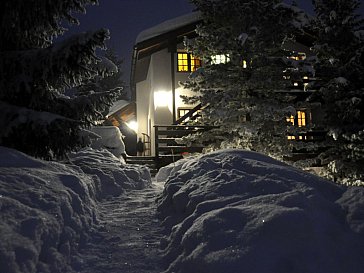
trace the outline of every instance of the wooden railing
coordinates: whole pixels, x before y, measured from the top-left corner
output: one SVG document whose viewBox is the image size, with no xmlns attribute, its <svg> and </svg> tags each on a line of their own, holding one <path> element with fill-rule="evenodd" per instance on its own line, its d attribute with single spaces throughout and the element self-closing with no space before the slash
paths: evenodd
<svg viewBox="0 0 364 273">
<path fill-rule="evenodd" d="M 184 115 L 178 119 L 172 124 L 175 125 L 179 125 L 185 122 L 190 119 L 194 119 L 192 118 L 198 116 L 198 110 L 199 112 L 202 108 L 202 104 L 201 103 L 199 104 L 189 111 Z"/>
<path fill-rule="evenodd" d="M 211 126 L 200 126 L 178 125 L 155 125 L 155 152 L 156 158 L 163 157 L 174 157 L 178 158 L 182 157 L 182 153 L 188 153 L 201 152 L 204 147 L 203 145 L 189 146 L 182 144 L 179 140 L 183 137 L 197 132 L 202 131 L 210 130 L 217 127 Z"/>
</svg>

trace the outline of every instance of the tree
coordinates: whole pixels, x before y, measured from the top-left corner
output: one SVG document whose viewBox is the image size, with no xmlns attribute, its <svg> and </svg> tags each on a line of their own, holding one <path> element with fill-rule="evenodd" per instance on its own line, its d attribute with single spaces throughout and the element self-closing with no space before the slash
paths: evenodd
<svg viewBox="0 0 364 273">
<path fill-rule="evenodd" d="M 364 44 L 363 21 L 356 13 L 361 1 L 355 0 L 336 0 L 332 1 L 322 0 L 313 1 L 315 7 L 316 17 L 314 24 L 314 30 L 317 36 L 314 48 L 317 55 L 317 60 L 315 67 L 319 90 L 311 97 L 311 101 L 320 103 L 324 114 L 321 125 L 319 124 L 327 133 L 326 141 L 321 145 L 323 150 L 319 157 L 326 168 L 326 175 L 336 180 L 350 184 L 364 182 L 364 84 Z"/>
<path fill-rule="evenodd" d="M 0 47 L 0 145 L 11 147 L 27 153 L 34 156 L 48 159 L 62 157 L 69 151 L 87 144 L 88 140 L 85 130 L 94 120 L 99 118 L 101 114 L 117 95 L 120 90 L 97 92 L 91 92 L 69 96 L 64 92 L 68 89 L 77 86 L 101 73 L 111 73 L 110 68 L 115 71 L 115 66 L 101 66 L 101 59 L 96 56 L 95 52 L 97 48 L 105 48 L 105 42 L 109 35 L 107 30 L 85 33 L 71 37 L 57 44 L 53 44 L 53 39 L 66 31 L 59 23 L 65 20 L 73 24 L 78 24 L 78 20 L 71 15 L 72 12 L 85 12 L 85 6 L 89 4 L 96 4 L 98 0 L 43 0 L 35 1 L 3 0 L 0 5 L 0 17 L 2 21 L 0 35 L 1 42 Z M 96 70 L 95 63 L 99 63 Z"/>
<path fill-rule="evenodd" d="M 95 92 L 102 92 L 106 90 L 112 90 L 116 89 L 119 90 L 123 89 L 125 84 L 122 78 L 123 73 L 122 70 L 123 60 L 116 54 L 115 50 L 108 48 L 105 52 L 104 56 L 102 58 L 104 62 L 102 64 L 108 63 L 112 66 L 116 66 L 116 69 L 112 67 L 108 70 L 116 71 L 113 73 L 105 73 L 107 74 L 102 73 L 90 79 L 77 88 L 79 93 L 87 93 L 91 90 Z M 121 94 L 120 93 L 121 97 L 125 97 L 125 94 Z M 96 65 L 94 69 L 98 70 Z"/>
<path fill-rule="evenodd" d="M 306 18 L 297 8 L 286 5 L 277 0 L 273 1 L 261 0 L 232 0 L 224 1 L 202 0 L 191 0 L 201 13 L 203 23 L 197 27 L 198 38 L 186 42 L 188 49 L 204 60 L 205 66 L 191 75 L 190 80 L 183 85 L 196 92 L 194 96 L 184 98 L 186 102 L 192 103 L 201 102 L 204 109 L 199 123 L 219 126 L 219 128 L 197 136 L 190 137 L 187 141 L 208 141 L 215 142 L 217 147 L 241 147 L 262 152 L 281 158 L 292 150 L 291 143 L 287 141 L 287 131 L 290 127 L 287 117 L 295 114 L 295 96 L 286 92 L 290 87 L 291 83 L 284 78 L 297 76 L 302 73 L 304 66 L 289 58 L 292 53 L 284 49 L 283 45 L 286 40 L 294 40 L 296 34 L 302 34 L 303 21 L 299 18 Z M 225 55 L 226 62 L 217 63 L 214 56 Z"/>
</svg>

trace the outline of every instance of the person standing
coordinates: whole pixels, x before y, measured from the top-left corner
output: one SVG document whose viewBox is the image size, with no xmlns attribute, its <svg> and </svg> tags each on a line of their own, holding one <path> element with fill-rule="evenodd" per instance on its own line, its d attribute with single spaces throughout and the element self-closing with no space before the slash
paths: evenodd
<svg viewBox="0 0 364 273">
<path fill-rule="evenodd" d="M 144 144 L 141 137 L 139 137 L 139 139 L 137 143 L 137 154 L 138 156 L 142 156 L 145 149 Z"/>
</svg>

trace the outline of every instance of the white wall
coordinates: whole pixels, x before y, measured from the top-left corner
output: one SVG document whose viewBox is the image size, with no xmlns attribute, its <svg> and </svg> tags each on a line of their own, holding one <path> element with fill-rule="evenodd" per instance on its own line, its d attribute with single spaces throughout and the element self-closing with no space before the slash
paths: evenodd
<svg viewBox="0 0 364 273">
<path fill-rule="evenodd" d="M 152 54 L 146 80 L 136 83 L 137 123 L 138 121 L 138 136 L 145 133 L 151 136 L 152 155 L 155 155 L 154 134 L 154 125 L 170 125 L 173 123 L 172 106 L 172 86 L 171 63 L 171 54 L 167 48 L 156 53 Z M 187 80 L 189 73 L 185 73 L 177 72 L 177 54 L 175 54 L 175 62 L 173 70 L 175 74 L 175 88 L 176 110 L 176 117 L 177 115 L 177 107 L 194 107 L 189 105 L 185 105 L 179 95 L 188 95 L 193 94 L 188 90 L 183 89 L 178 83 L 180 81 L 182 82 Z M 168 95 L 158 99 L 163 101 L 154 101 L 156 92 L 166 92 L 161 94 L 166 94 Z"/>
</svg>

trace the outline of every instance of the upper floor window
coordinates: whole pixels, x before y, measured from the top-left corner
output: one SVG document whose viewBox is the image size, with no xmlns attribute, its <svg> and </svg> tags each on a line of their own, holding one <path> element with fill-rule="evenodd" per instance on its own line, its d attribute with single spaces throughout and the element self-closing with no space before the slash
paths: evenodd
<svg viewBox="0 0 364 273">
<path fill-rule="evenodd" d="M 307 120 L 307 115 L 305 111 L 303 110 L 298 110 L 296 115 L 294 116 L 287 117 L 287 122 L 292 123 L 292 125 L 300 127 L 304 127 L 308 124 L 306 123 L 311 121 Z M 312 137 L 308 136 L 305 134 L 301 134 L 297 136 L 289 135 L 287 137 L 288 140 L 305 140 L 312 139 Z"/>
<path fill-rule="evenodd" d="M 214 64 L 224 64 L 230 62 L 230 58 L 229 54 L 221 54 L 217 55 L 211 56 L 211 63 Z"/>
<path fill-rule="evenodd" d="M 192 72 L 198 69 L 202 64 L 201 60 L 198 58 L 193 56 L 192 54 L 184 52 L 178 52 L 177 55 L 177 71 L 180 72 Z"/>
<path fill-rule="evenodd" d="M 306 113 L 303 111 L 298 110 L 296 116 L 293 116 L 287 117 L 287 122 L 293 123 L 291 124 L 300 127 L 302 127 L 306 126 Z"/>
</svg>

